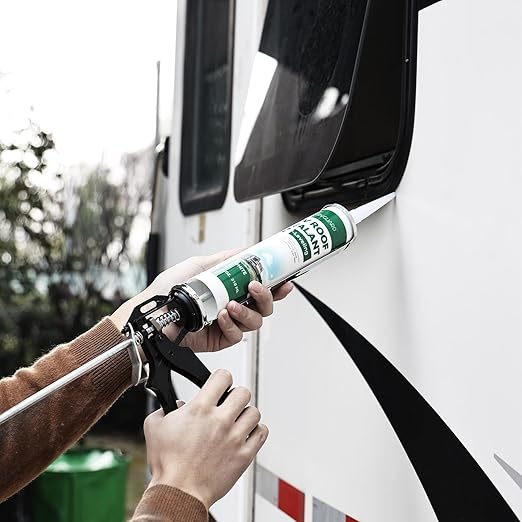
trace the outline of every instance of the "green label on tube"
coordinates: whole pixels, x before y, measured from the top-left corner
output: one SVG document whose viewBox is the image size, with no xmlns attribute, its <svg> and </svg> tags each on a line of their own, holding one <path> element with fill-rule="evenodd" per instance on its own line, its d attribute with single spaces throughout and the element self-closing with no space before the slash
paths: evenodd
<svg viewBox="0 0 522 522">
<path fill-rule="evenodd" d="M 347 234 L 345 226 L 342 220 L 336 213 L 329 210 L 322 210 L 313 216 L 322 222 L 329 231 L 332 241 L 332 250 L 334 250 L 345 245 L 347 241 Z"/>
<path fill-rule="evenodd" d="M 257 275 L 251 266 L 245 261 L 242 260 L 221 273 L 216 274 L 226 288 L 230 300 L 240 301 L 246 298 L 248 294 L 248 286 L 251 281 L 257 280 Z"/>
<path fill-rule="evenodd" d="M 308 241 L 302 233 L 295 229 L 290 231 L 290 235 L 295 238 L 299 245 L 301 249 L 303 254 L 303 258 L 305 262 L 311 258 L 311 254 L 310 247 Z"/>
</svg>

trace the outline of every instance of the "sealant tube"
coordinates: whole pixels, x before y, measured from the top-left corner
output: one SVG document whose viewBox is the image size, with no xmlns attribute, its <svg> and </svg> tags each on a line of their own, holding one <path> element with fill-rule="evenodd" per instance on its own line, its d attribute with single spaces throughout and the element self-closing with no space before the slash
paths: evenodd
<svg viewBox="0 0 522 522">
<path fill-rule="evenodd" d="M 176 296 L 176 304 L 187 330 L 196 331 L 206 326 L 216 319 L 218 314 L 232 300 L 242 303 L 249 299 L 248 288 L 251 281 L 258 281 L 268 288 L 272 288 L 307 271 L 313 266 L 348 247 L 356 237 L 357 229 L 355 222 L 349 211 L 341 205 L 333 204 L 326 206 L 318 212 L 232 257 L 209 270 L 203 272 L 184 284 L 173 288 L 172 295 Z"/>
</svg>

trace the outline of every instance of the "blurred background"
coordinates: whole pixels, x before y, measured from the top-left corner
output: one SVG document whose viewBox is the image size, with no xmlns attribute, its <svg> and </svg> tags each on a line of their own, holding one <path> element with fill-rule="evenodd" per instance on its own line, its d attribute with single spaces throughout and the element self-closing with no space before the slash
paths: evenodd
<svg viewBox="0 0 522 522">
<path fill-rule="evenodd" d="M 80 2 L 19 0 L 2 3 L 0 54 L 0 376 L 6 376 L 34 360 L 55 345 L 72 339 L 112 312 L 124 300 L 141 290 L 146 284 L 144 257 L 150 224 L 153 158 L 162 113 L 171 101 L 158 95 L 159 68 L 165 77 L 172 74 L 175 39 L 175 1 Z M 127 495 L 127 512 L 130 516 L 143 490 L 146 469 L 141 425 L 147 408 L 144 387 L 132 388 L 88 434 L 83 442 L 88 446 L 119 448 L 131 456 Z M 1 520 L 31 520 L 30 488 L 0 507 Z"/>
</svg>

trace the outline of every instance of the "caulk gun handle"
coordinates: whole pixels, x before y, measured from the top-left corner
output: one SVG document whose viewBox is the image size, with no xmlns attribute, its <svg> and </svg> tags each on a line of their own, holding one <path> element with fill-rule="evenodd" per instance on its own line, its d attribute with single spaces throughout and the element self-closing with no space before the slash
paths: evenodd
<svg viewBox="0 0 522 522">
<path fill-rule="evenodd" d="M 217 405 L 218 406 L 222 405 L 223 403 L 228 397 L 233 390 L 235 388 L 231 388 L 225 392 L 221 397 L 218 402 Z"/>
<path fill-rule="evenodd" d="M 166 371 L 160 369 L 161 377 L 158 374 L 154 379 L 154 384 L 147 383 L 147 387 L 154 392 L 161 406 L 164 411 L 165 415 L 177 409 L 177 397 L 171 382 L 170 368 Z M 219 406 L 227 399 L 233 389 L 233 387 L 225 392 L 219 400 L 217 404 Z M 195 384 L 200 384 L 200 380 Z"/>
<path fill-rule="evenodd" d="M 161 363 L 157 366 L 153 365 L 149 365 L 149 375 L 147 380 L 146 387 L 154 393 L 166 415 L 177 408 L 177 398 L 171 380 L 171 371 L 169 367 Z"/>
<path fill-rule="evenodd" d="M 210 372 L 203 363 L 189 347 L 176 345 L 163 334 L 158 334 L 151 340 L 147 340 L 143 345 L 149 365 L 149 374 L 146 385 L 156 396 L 166 415 L 177 408 L 177 398 L 172 385 L 171 372 L 173 371 L 185 377 L 199 387 L 203 386 L 210 376 Z"/>
</svg>

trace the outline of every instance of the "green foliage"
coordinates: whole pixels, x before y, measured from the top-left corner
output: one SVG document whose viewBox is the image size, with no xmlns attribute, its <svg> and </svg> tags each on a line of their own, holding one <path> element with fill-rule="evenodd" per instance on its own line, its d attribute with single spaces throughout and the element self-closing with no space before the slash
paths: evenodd
<svg viewBox="0 0 522 522">
<path fill-rule="evenodd" d="M 10 374 L 18 365 L 30 362 L 44 344 L 52 330 L 40 331 L 38 316 L 51 316 L 50 310 L 52 305 L 47 296 L 36 290 L 37 281 L 50 273 L 54 261 L 63 247 L 63 238 L 56 232 L 61 220 L 57 211 L 61 192 L 57 191 L 54 198 L 40 186 L 45 178 L 54 175 L 56 180 L 60 180 L 60 174 L 49 172 L 49 153 L 54 151 L 54 143 L 51 136 L 34 126 L 19 134 L 18 144 L 0 144 L 0 367 L 3 374 Z"/>
<path fill-rule="evenodd" d="M 125 176 L 122 184 L 111 183 L 108 169 L 83 167 L 67 182 L 58 165 L 53 136 L 32 125 L 18 134 L 16 143 L 0 143 L 0 375 L 10 375 L 19 367 L 30 363 L 52 346 L 71 339 L 88 329 L 102 317 L 111 313 L 122 301 L 144 284 L 143 264 L 131 254 L 130 237 L 142 204 L 149 196 L 149 181 L 135 172 L 139 155 L 128 155 L 125 160 Z"/>
</svg>

